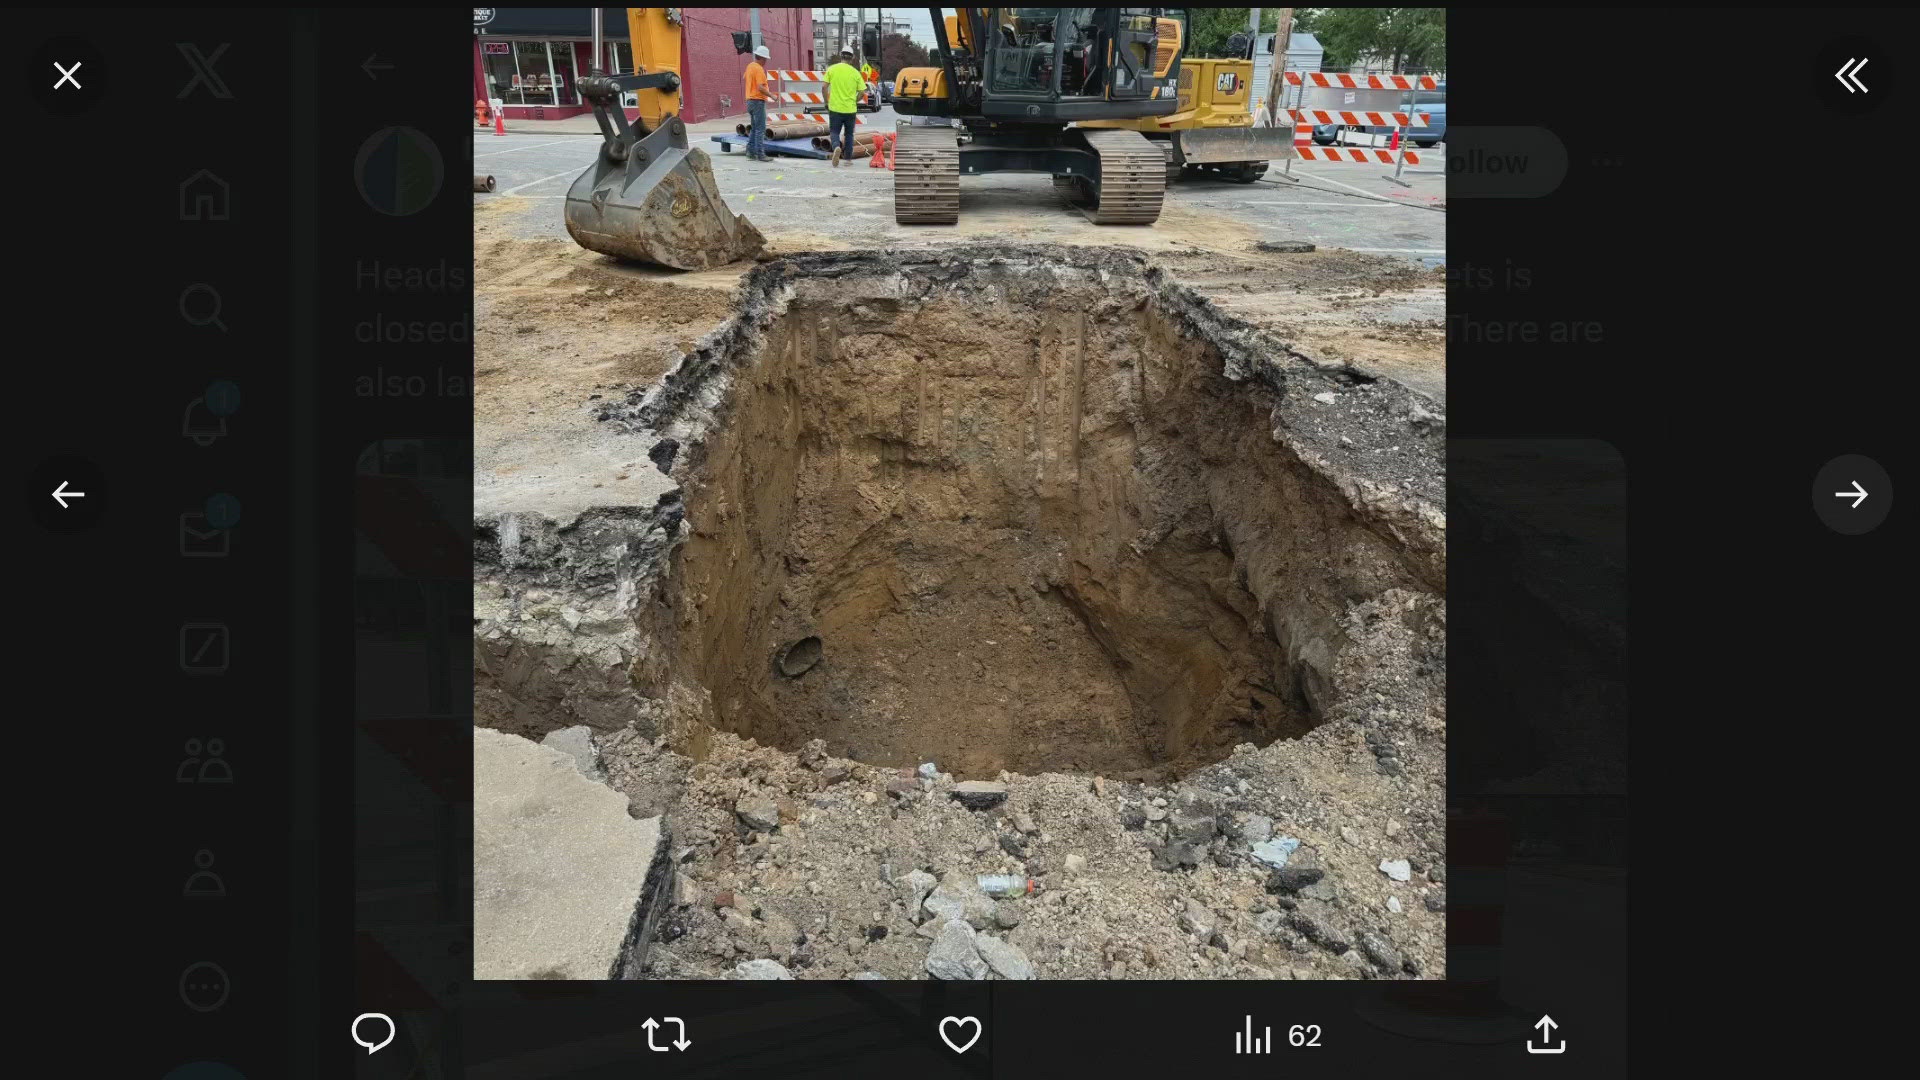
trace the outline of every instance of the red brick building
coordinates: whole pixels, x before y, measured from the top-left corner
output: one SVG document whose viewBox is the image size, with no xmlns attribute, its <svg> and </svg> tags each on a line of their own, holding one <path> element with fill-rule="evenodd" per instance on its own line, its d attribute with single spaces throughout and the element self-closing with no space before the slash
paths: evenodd
<svg viewBox="0 0 1920 1080">
<path fill-rule="evenodd" d="M 475 99 L 502 99 L 509 119 L 558 119 L 591 111 L 577 91 L 577 79 L 593 68 L 590 8 L 476 9 L 473 51 Z M 748 58 L 736 52 L 731 33 L 750 30 L 749 8 L 682 8 L 682 115 L 689 123 L 745 113 L 741 78 Z M 761 8 L 761 40 L 772 52 L 770 68 L 813 68 L 812 8 Z M 625 9 L 602 9 L 604 56 L 600 68 L 611 73 L 630 73 L 634 66 Z"/>
</svg>

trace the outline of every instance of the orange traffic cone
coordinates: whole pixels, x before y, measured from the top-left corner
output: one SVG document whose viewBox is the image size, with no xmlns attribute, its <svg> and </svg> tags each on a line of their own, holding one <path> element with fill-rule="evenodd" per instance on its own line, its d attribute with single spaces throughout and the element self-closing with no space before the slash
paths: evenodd
<svg viewBox="0 0 1920 1080">
<path fill-rule="evenodd" d="M 494 135 L 499 136 L 503 136 L 507 134 L 504 124 L 504 109 L 495 110 L 495 116 Z"/>
</svg>

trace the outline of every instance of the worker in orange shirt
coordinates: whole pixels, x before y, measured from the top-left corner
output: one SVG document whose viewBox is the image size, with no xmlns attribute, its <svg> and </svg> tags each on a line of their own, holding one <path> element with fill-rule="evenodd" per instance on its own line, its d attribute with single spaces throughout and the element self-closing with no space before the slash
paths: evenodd
<svg viewBox="0 0 1920 1080">
<path fill-rule="evenodd" d="M 771 160 L 765 149 L 767 121 L 767 75 L 762 61 L 770 59 L 770 50 L 764 43 L 753 50 L 753 59 L 745 68 L 744 85 L 749 117 L 749 128 L 747 155 L 751 160 L 765 162 Z"/>
</svg>

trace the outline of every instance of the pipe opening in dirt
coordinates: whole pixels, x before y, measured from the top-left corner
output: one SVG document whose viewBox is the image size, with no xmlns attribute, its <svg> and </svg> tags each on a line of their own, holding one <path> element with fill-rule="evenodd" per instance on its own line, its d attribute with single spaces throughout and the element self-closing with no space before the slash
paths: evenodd
<svg viewBox="0 0 1920 1080">
<path fill-rule="evenodd" d="M 734 342 L 745 354 L 669 379 L 657 434 L 678 439 L 671 472 L 684 490 L 685 534 L 657 596 L 658 644 L 635 674 L 673 691 L 676 742 L 697 755 L 702 730 L 722 729 L 792 750 L 824 738 L 831 754 L 894 767 L 933 761 L 961 778 L 1063 770 L 1145 778 L 1179 774 L 1227 756 L 1234 746 L 1302 736 L 1327 714 L 1348 605 L 1409 577 L 1394 543 L 1356 519 L 1351 503 L 1276 431 L 1277 385 L 1257 378 L 1229 379 L 1220 348 L 1157 300 L 1145 283 L 1063 265 L 997 264 L 956 281 L 899 271 L 821 280 L 797 274 L 763 323 Z"/>
</svg>

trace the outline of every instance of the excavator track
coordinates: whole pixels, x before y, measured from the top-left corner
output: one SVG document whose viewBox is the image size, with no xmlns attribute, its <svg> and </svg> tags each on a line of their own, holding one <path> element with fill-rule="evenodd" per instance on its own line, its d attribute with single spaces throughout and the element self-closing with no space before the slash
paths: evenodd
<svg viewBox="0 0 1920 1080">
<path fill-rule="evenodd" d="M 1161 147 L 1166 159 L 1166 183 L 1171 184 L 1179 180 L 1183 174 L 1184 164 L 1181 160 L 1172 140 L 1157 141 L 1157 145 Z"/>
<path fill-rule="evenodd" d="M 1159 217 L 1169 169 L 1167 152 L 1139 132 L 1126 130 L 1082 130 L 1080 134 L 1099 158 L 1100 172 L 1097 205 L 1075 204 L 1083 215 L 1096 224 L 1152 224 Z"/>
<path fill-rule="evenodd" d="M 955 224 L 959 213 L 959 154 L 957 133 L 952 127 L 921 127 L 901 126 L 896 129 L 894 156 L 894 195 L 896 222 L 902 224 Z"/>
</svg>

